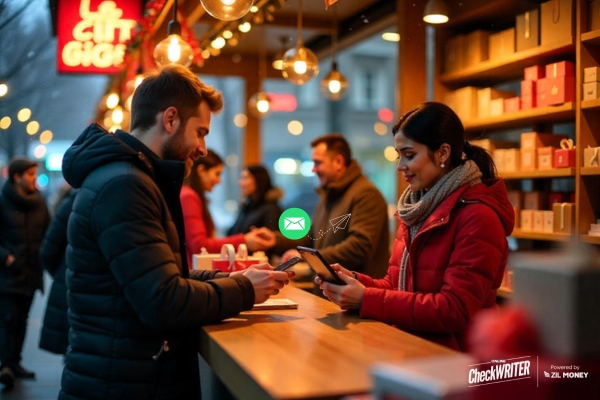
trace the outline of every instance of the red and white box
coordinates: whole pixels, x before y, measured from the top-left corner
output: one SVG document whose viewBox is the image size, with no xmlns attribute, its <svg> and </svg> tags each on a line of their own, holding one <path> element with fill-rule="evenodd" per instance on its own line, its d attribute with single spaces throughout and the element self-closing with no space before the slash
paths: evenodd
<svg viewBox="0 0 600 400">
<path fill-rule="evenodd" d="M 555 147 L 559 147 L 562 140 L 567 138 L 567 136 L 562 134 L 545 133 L 535 132 L 527 132 L 520 135 L 520 141 L 521 149 L 536 149 L 540 147 L 551 146 Z"/>
<path fill-rule="evenodd" d="M 574 66 L 573 62 L 567 61 L 563 61 L 554 63 L 547 64 L 545 68 L 545 77 L 547 78 L 570 77 L 574 77 Z"/>
<path fill-rule="evenodd" d="M 544 78 L 537 81 L 536 82 L 536 107 L 540 108 L 549 105 L 547 104 L 546 87 L 546 82 L 547 80 L 548 79 Z"/>
<path fill-rule="evenodd" d="M 545 76 L 546 71 L 544 66 L 540 65 L 535 65 L 533 66 L 524 68 L 524 80 L 527 81 L 535 81 L 539 79 L 544 78 Z"/>
<path fill-rule="evenodd" d="M 576 152 L 575 147 L 571 139 L 562 139 L 560 143 L 561 148 L 556 150 L 554 154 L 554 168 L 574 168 L 576 165 Z"/>
<path fill-rule="evenodd" d="M 575 78 L 572 76 L 561 76 L 554 78 L 546 78 L 544 83 L 545 87 L 545 105 L 557 105 L 575 101 Z"/>
</svg>

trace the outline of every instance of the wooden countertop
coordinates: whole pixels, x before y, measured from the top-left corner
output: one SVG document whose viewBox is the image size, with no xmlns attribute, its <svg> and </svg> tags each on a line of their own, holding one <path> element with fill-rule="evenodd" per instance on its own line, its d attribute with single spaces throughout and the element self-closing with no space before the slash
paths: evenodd
<svg viewBox="0 0 600 400">
<path fill-rule="evenodd" d="M 216 325 L 206 326 L 200 332 L 200 353 L 216 374 L 236 397 L 243 399 L 300 399 L 337 398 L 345 395 L 369 392 L 372 387 L 370 368 L 375 362 L 394 362 L 412 358 L 449 354 L 456 354 L 456 352 L 376 321 L 359 318 L 356 314 L 341 311 L 336 305 L 297 288 L 286 286 L 277 297 L 290 299 L 300 304 L 297 310 L 250 311 Z"/>
</svg>

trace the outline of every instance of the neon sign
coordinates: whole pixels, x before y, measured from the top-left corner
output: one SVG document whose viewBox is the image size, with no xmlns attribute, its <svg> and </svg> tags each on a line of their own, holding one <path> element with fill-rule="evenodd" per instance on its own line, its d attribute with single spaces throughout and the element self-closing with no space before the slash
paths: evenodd
<svg viewBox="0 0 600 400">
<path fill-rule="evenodd" d="M 57 55 L 59 72 L 76 73 L 97 73 L 108 74 L 117 72 L 123 60 L 126 49 L 126 42 L 133 36 L 133 30 L 141 18 L 141 1 L 129 0 L 61 0 L 58 5 L 58 46 Z"/>
</svg>

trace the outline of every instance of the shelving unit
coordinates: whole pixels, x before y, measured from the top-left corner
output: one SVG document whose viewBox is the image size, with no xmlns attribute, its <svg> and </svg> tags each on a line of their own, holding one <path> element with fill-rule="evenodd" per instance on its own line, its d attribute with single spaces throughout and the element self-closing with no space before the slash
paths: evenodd
<svg viewBox="0 0 600 400">
<path fill-rule="evenodd" d="M 520 229 L 515 229 L 511 236 L 518 239 L 539 240 L 543 241 L 564 242 L 569 241 L 571 237 L 570 234 L 551 232 L 546 232 L 521 231 Z"/>
<path fill-rule="evenodd" d="M 529 171 L 507 172 L 503 172 L 501 175 L 502 178 L 506 180 L 539 179 L 558 178 L 575 177 L 576 168 L 559 168 L 561 169 L 543 170 Z"/>
</svg>

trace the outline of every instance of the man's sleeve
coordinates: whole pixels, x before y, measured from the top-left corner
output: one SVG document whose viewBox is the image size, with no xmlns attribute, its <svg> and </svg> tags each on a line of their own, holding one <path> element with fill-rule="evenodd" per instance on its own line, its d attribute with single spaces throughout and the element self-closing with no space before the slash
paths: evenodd
<svg viewBox="0 0 600 400">
<path fill-rule="evenodd" d="M 164 213 L 168 212 L 157 187 L 134 175 L 126 175 L 111 180 L 97 195 L 91 216 L 93 229 L 99 248 L 128 300 L 143 322 L 158 329 L 175 329 L 216 322 L 236 315 L 242 310 L 251 308 L 254 298 L 254 292 L 249 281 L 229 279 L 218 279 L 204 282 L 182 278 L 166 232 L 162 224 Z"/>
</svg>

